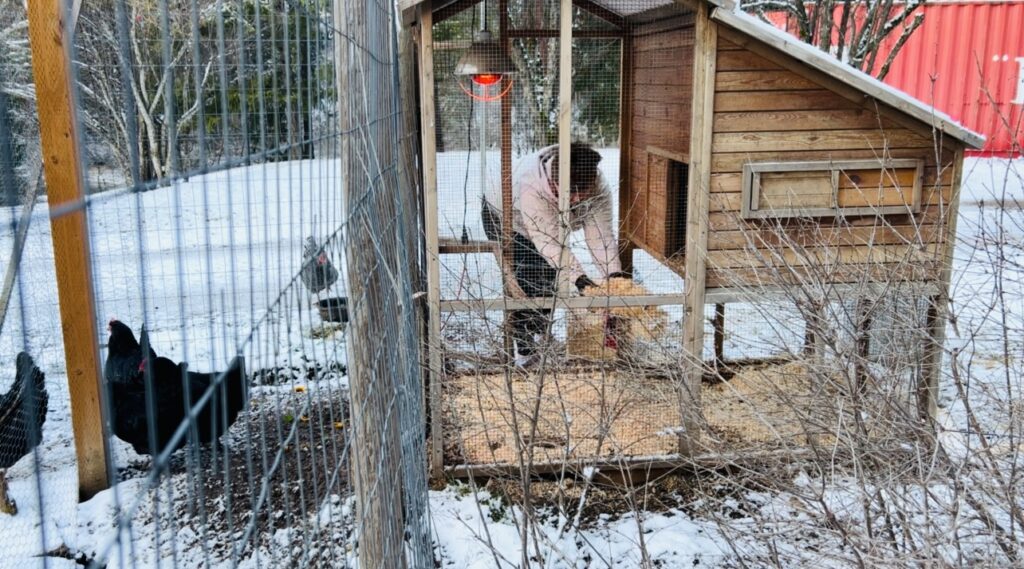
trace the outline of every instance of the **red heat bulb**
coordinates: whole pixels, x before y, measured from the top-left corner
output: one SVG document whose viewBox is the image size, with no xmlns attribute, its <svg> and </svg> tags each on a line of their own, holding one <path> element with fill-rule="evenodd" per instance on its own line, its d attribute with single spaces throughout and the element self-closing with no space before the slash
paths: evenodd
<svg viewBox="0 0 1024 569">
<path fill-rule="evenodd" d="M 497 83 L 501 80 L 502 76 L 501 74 L 477 74 L 472 76 L 472 81 L 478 85 L 487 86 L 493 85 Z"/>
</svg>

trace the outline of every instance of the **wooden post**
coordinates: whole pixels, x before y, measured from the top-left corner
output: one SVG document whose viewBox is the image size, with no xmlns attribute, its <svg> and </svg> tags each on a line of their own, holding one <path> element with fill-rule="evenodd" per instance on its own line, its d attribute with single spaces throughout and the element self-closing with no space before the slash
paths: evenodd
<svg viewBox="0 0 1024 569">
<path fill-rule="evenodd" d="M 559 107 L 558 121 L 559 161 L 558 199 L 559 209 L 559 241 L 561 248 L 558 271 L 559 279 L 559 296 L 568 296 L 570 284 L 567 268 L 569 264 L 569 230 L 571 151 L 572 71 L 572 0 L 561 0 L 560 8 Z"/>
<path fill-rule="evenodd" d="M 512 250 L 513 234 L 512 159 L 512 128 L 511 124 L 512 106 L 511 96 L 507 95 L 501 98 L 500 123 L 500 168 L 502 200 L 502 220 L 501 245 L 499 249 L 499 265 L 504 274 L 504 296 L 508 297 L 514 289 L 509 285 L 515 281 L 514 262 Z M 499 39 L 501 48 L 504 54 L 509 55 L 511 46 L 509 36 L 508 0 L 499 0 Z M 512 336 L 510 311 L 503 311 L 502 339 L 503 355 L 506 364 L 511 363 L 515 358 Z"/>
<path fill-rule="evenodd" d="M 868 362 L 870 355 L 870 332 L 872 319 L 870 315 L 871 303 L 867 297 L 859 297 L 857 302 L 855 313 L 855 333 L 856 359 L 854 369 L 855 388 L 859 397 L 867 394 Z"/>
<path fill-rule="evenodd" d="M 944 314 L 940 314 L 941 295 L 936 295 L 928 298 L 928 306 L 926 310 L 926 324 L 927 336 L 923 352 L 921 378 L 916 392 L 919 417 L 926 422 L 932 421 L 936 417 L 937 407 L 937 399 L 938 379 L 942 357 L 941 340 L 944 344 L 944 332 L 939 329 L 944 328 L 945 322 Z"/>
<path fill-rule="evenodd" d="M 724 344 L 725 322 L 725 304 L 720 303 L 715 305 L 715 312 L 713 321 L 714 335 L 714 343 L 715 365 L 716 371 L 724 368 Z"/>
<path fill-rule="evenodd" d="M 372 121 L 386 110 L 390 85 L 372 74 L 371 50 L 351 49 L 351 43 L 383 51 L 389 38 L 366 29 L 374 16 L 362 2 L 345 2 L 343 6 L 335 5 L 339 40 L 346 44 L 340 51 L 341 83 L 346 89 L 339 93 L 344 130 L 341 161 L 342 198 L 349 228 L 345 242 L 350 309 L 348 357 L 351 409 L 351 447 L 347 461 L 356 501 L 356 523 L 359 535 L 358 557 L 360 567 L 406 568 L 405 511 L 403 507 L 402 442 L 397 391 L 406 379 L 384 361 L 403 357 L 378 352 L 379 345 L 397 346 L 404 338 L 397 323 L 384 321 L 398 317 L 392 309 L 401 305 L 403 291 L 391 285 L 387 275 L 408 269 L 396 247 L 381 247 L 373 225 L 393 219 L 396 212 L 391 195 L 380 197 L 371 172 L 365 172 L 367 147 L 375 147 L 383 164 L 393 163 L 393 145 L 381 144 L 384 129 L 373 128 Z M 382 188 L 393 193 L 394 186 L 386 183 Z"/>
<path fill-rule="evenodd" d="M 798 303 L 798 309 L 805 314 L 805 325 L 804 342 L 802 350 L 802 356 L 807 359 L 816 358 L 821 358 L 824 352 L 824 338 L 820 335 L 824 328 L 826 313 L 825 312 L 828 300 L 814 300 L 804 303 Z"/>
<path fill-rule="evenodd" d="M 706 275 L 706 250 L 707 246 L 712 130 L 717 44 L 717 24 L 710 21 L 707 3 L 699 3 L 696 19 L 690 163 L 688 183 L 688 210 L 686 232 L 685 273 L 684 342 L 683 349 L 688 361 L 680 391 L 680 409 L 684 429 L 680 436 L 680 454 L 693 454 L 700 437 L 701 386 L 703 371 L 704 315 Z"/>
<path fill-rule="evenodd" d="M 78 468 L 79 496 L 83 500 L 108 487 L 108 451 L 103 429 L 101 406 L 101 381 L 93 287 L 91 275 L 89 234 L 84 206 L 51 218 L 51 226 L 62 327 Z M 64 3 L 60 0 L 34 0 L 28 3 L 29 30 L 44 169 L 51 211 L 63 205 L 83 202 L 85 186 L 79 158 L 78 138 L 72 87 L 72 72 L 64 26 Z"/>
<path fill-rule="evenodd" d="M 812 324 L 810 319 L 805 319 L 805 326 L 804 339 L 801 354 L 805 357 L 809 357 L 815 353 L 815 343 L 816 341 L 814 332 L 812 330 Z"/>
<path fill-rule="evenodd" d="M 443 474 L 443 428 L 441 406 L 442 363 L 440 321 L 440 289 L 438 203 L 437 190 L 436 147 L 432 20 L 431 4 L 428 0 L 419 6 L 420 42 L 419 46 L 421 142 L 423 177 L 424 205 L 428 294 L 429 324 L 428 328 L 430 424 L 430 472 L 432 478 L 439 479 Z"/>
<path fill-rule="evenodd" d="M 631 272 L 633 268 L 633 254 L 635 246 L 625 235 L 632 233 L 629 224 L 630 211 L 633 206 L 634 195 L 631 179 L 631 154 L 633 99 L 633 78 L 632 37 L 627 33 L 620 42 L 620 162 L 619 189 L 619 247 L 621 266 L 624 271 Z"/>
<path fill-rule="evenodd" d="M 950 284 L 956 239 L 956 235 L 960 197 L 959 193 L 963 166 L 964 149 L 958 149 L 953 164 L 953 168 L 951 200 L 945 213 L 947 226 L 945 248 L 940 271 L 937 281 L 938 294 L 931 298 L 927 314 L 928 343 L 925 347 L 921 383 L 918 387 L 918 412 L 923 419 L 934 423 L 937 413 L 938 387 L 945 341 Z"/>
<path fill-rule="evenodd" d="M 414 293 L 426 290 L 425 267 L 421 257 L 420 237 L 414 228 L 419 227 L 416 221 L 422 214 L 419 190 L 422 186 L 421 171 L 415 166 L 418 162 L 419 128 L 417 64 L 415 41 L 417 28 L 400 25 L 398 34 L 399 82 L 401 109 L 401 150 L 400 155 L 402 190 L 401 203 L 411 231 L 405 238 L 407 265 L 412 276 L 412 289 Z M 421 300 L 414 300 L 413 309 L 417 317 L 417 337 L 420 341 L 418 355 L 419 370 L 429 370 L 429 354 L 426 343 L 428 315 L 425 295 Z M 425 381 L 419 395 L 424 423 L 423 429 L 425 434 L 428 419 L 426 385 Z M 336 7 L 342 3 L 335 0 Z M 426 374 L 421 374 L 421 378 L 426 378 Z"/>
</svg>

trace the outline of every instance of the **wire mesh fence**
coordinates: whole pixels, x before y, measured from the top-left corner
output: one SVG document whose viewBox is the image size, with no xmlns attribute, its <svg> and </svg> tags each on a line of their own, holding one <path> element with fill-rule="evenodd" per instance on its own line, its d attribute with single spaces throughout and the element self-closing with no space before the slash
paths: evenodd
<svg viewBox="0 0 1024 569">
<path fill-rule="evenodd" d="M 814 82 L 815 74 L 733 30 L 716 36 L 705 9 L 661 0 L 491 1 L 419 7 L 420 69 L 403 66 L 412 48 L 389 3 L 276 0 L 111 1 L 66 6 L 55 35 L 65 38 L 74 65 L 73 124 L 79 129 L 84 197 L 56 205 L 57 187 L 43 201 L 39 139 L 53 109 L 35 110 L 33 92 L 24 5 L 0 11 L 0 173 L 5 205 L 0 247 L 8 248 L 0 358 L 19 364 L 0 409 L 14 436 L 0 436 L 3 509 L 19 512 L 0 525 L 15 560 L 124 566 L 426 566 L 433 562 L 424 457 L 438 474 L 494 476 L 481 521 L 508 503 L 519 544 L 484 537 L 495 565 L 571 564 L 559 548 L 571 540 L 581 549 L 580 525 L 597 501 L 634 515 L 645 561 L 643 506 L 651 473 L 690 468 L 711 493 L 733 491 L 743 457 L 776 453 L 775 468 L 786 470 L 792 457 L 818 453 L 808 469 L 831 470 L 839 459 L 902 477 L 886 458 L 912 452 L 935 394 L 936 328 L 945 304 L 944 267 L 962 149 L 938 147 L 935 139 Z M 98 343 L 68 333 L 65 248 L 74 245 L 50 227 L 82 213 L 90 247 L 88 272 Z M 83 408 L 103 418 L 102 454 L 113 487 L 80 505 L 75 470 L 96 457 L 82 454 Z M 99 396 L 89 401 L 69 353 L 96 345 L 103 353 Z M 466 71 L 475 49 L 513 70 L 510 76 Z M 418 132 L 403 100 L 420 103 L 422 134 Z M 554 474 L 560 480 L 543 488 L 535 474 Z M 31 205 L 50 201 L 52 220 Z"/>
<path fill-rule="evenodd" d="M 4 380 L 2 452 L 3 494 L 17 503 L 17 514 L 0 525 L 4 543 L 18 544 L 9 558 L 51 566 L 69 560 L 100 566 L 354 566 L 432 565 L 426 498 L 419 323 L 413 292 L 419 269 L 416 197 L 399 93 L 398 28 L 392 6 L 386 3 L 237 0 L 161 2 L 116 1 L 60 5 L 74 73 L 74 121 L 79 130 L 85 196 L 54 213 L 55 218 L 84 214 L 91 253 L 87 265 L 94 297 L 59 296 L 54 267 L 63 262 L 35 184 L 41 177 L 33 92 L 28 41 L 31 20 L 21 2 L 6 3 L 1 27 L 7 52 L 0 88 L 0 171 L 4 193 L 2 244 L 12 254 L 0 267 L 14 284 L 5 288 L 0 355 L 12 371 L 19 351 L 30 353 L 46 379 L 42 391 L 26 363 Z M 75 378 L 65 372 L 65 353 L 98 349 L 62 334 L 61 302 L 94 302 L 102 360 L 100 401 L 74 399 Z M 101 405 L 110 488 L 79 505 L 75 444 L 81 416 L 100 417 Z"/>
<path fill-rule="evenodd" d="M 608 452 L 634 454 L 655 454 L 667 451 L 650 442 L 636 446 L 636 441 L 661 428 L 630 428 L 628 418 L 615 422 L 617 438 L 598 434 L 623 407 L 638 408 L 633 396 L 604 397 L 599 394 L 618 384 L 600 367 L 553 372 L 546 392 L 524 368 L 563 370 L 569 361 L 611 362 L 616 351 L 604 344 L 602 317 L 587 310 L 539 307 L 507 311 L 507 301 L 550 297 L 582 278 L 599 282 L 622 269 L 618 251 L 622 111 L 620 104 L 624 33 L 619 15 L 573 7 L 571 151 L 569 170 L 575 184 L 594 194 L 572 209 L 569 234 L 571 275 L 560 274 L 561 235 L 556 191 L 559 161 L 560 89 L 560 9 L 558 3 L 483 2 L 434 23 L 438 156 L 438 212 L 442 303 L 455 308 L 442 314 L 441 336 L 450 373 L 445 392 L 446 464 L 514 463 L 527 447 L 537 446 L 545 460 L 594 457 Z M 481 30 L 489 30 L 502 37 L 502 45 L 516 72 L 496 87 L 475 84 L 459 70 L 463 55 Z M 644 336 L 649 338 L 655 327 L 668 336 L 678 330 L 678 316 L 670 323 L 669 310 L 651 309 Z M 635 282 L 674 291 L 679 279 L 664 271 L 656 277 L 635 270 Z M 528 403 L 543 394 L 557 393 L 563 384 L 567 392 L 544 398 L 553 407 L 538 410 Z M 535 419 L 541 414 L 543 426 L 531 433 L 530 420 L 515 417 L 521 412 Z M 561 418 L 574 416 L 579 431 L 571 433 Z M 662 427 L 671 427 L 677 414 L 668 409 Z M 604 414 L 587 412 L 615 399 Z M 516 379 L 509 385 L 504 369 L 508 362 Z M 490 307 L 472 309 L 473 302 L 490 299 Z M 599 338 L 583 338 L 597 327 Z"/>
</svg>

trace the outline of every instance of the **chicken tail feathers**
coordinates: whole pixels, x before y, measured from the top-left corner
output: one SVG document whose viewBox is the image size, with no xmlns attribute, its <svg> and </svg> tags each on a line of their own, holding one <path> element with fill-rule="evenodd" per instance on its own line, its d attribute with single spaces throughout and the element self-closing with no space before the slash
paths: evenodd
<svg viewBox="0 0 1024 569">
<path fill-rule="evenodd" d="M 22 351 L 16 358 L 16 379 L 10 390 L 0 398 L 0 468 L 7 468 L 34 448 L 41 440 L 42 428 L 48 407 L 48 396 L 45 386 L 45 377 L 28 354 Z"/>
<path fill-rule="evenodd" d="M 243 408 L 246 402 L 248 389 L 245 367 L 245 360 L 243 356 L 239 355 L 233 359 L 226 378 L 229 408 L 239 410 Z"/>
<path fill-rule="evenodd" d="M 144 353 L 148 353 L 148 357 L 154 360 L 158 357 L 150 342 L 147 329 L 144 324 L 140 333 L 139 343 L 143 352 Z"/>
<path fill-rule="evenodd" d="M 17 382 L 26 391 L 26 403 L 32 403 L 34 398 L 35 408 L 45 414 L 48 402 L 48 396 L 45 384 L 45 374 L 36 366 L 32 357 L 25 352 L 18 353 L 16 361 L 17 373 Z M 38 419 L 41 425 L 41 418 Z"/>
</svg>

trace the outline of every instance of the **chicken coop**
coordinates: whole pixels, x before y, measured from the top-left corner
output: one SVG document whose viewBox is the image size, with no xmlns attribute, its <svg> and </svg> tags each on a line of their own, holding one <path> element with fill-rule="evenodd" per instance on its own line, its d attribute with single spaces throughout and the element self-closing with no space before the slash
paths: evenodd
<svg viewBox="0 0 1024 569">
<path fill-rule="evenodd" d="M 872 389 L 885 407 L 925 420 L 934 410 L 963 151 L 985 141 L 932 108 L 739 10 L 729 0 L 456 0 L 402 0 L 400 10 L 416 37 L 427 282 L 430 439 L 432 473 L 462 476 L 527 467 L 560 471 L 596 466 L 631 467 L 838 439 L 848 416 L 834 401 Z"/>
</svg>

